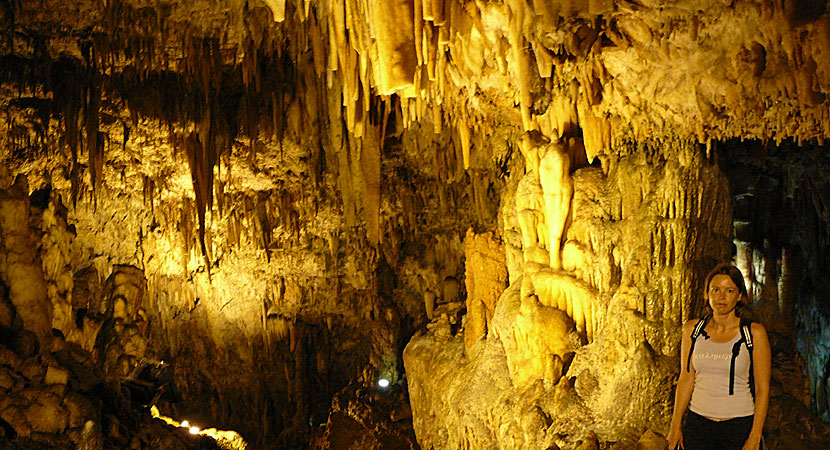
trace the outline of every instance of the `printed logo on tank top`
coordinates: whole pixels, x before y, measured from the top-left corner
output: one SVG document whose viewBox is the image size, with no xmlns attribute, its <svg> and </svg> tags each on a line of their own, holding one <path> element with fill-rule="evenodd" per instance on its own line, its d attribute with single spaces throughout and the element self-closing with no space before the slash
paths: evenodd
<svg viewBox="0 0 830 450">
<path fill-rule="evenodd" d="M 694 358 L 697 359 L 725 360 L 731 359 L 731 353 L 695 353 Z"/>
</svg>

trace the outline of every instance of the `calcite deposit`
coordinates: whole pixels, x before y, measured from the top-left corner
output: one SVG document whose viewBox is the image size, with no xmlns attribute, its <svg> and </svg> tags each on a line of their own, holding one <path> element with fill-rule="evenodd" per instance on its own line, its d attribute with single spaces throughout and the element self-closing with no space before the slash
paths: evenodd
<svg viewBox="0 0 830 450">
<path fill-rule="evenodd" d="M 13 0 L 0 3 L 0 444 L 20 448 L 196 448 L 227 444 L 182 435 L 182 420 L 239 434 L 250 448 L 619 449 L 664 447 L 679 363 L 679 329 L 703 307 L 702 278 L 717 261 L 733 261 L 744 273 L 756 315 L 770 331 L 773 354 L 772 402 L 764 436 L 771 449 L 830 447 L 830 311 L 827 284 L 830 261 L 830 158 L 830 15 L 826 1 L 494 0 Z M 123 390 L 136 367 L 151 359 L 171 366 L 181 401 L 158 400 L 159 420 Z"/>
</svg>

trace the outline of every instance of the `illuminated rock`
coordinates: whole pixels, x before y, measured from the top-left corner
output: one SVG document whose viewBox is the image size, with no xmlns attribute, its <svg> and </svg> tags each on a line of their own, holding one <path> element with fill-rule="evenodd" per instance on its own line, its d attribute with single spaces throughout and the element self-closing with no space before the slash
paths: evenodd
<svg viewBox="0 0 830 450">
<path fill-rule="evenodd" d="M 28 185 L 24 176 L 18 176 L 14 184 L 7 189 L 0 191 L 0 233 L 2 233 L 2 253 L 3 257 L 0 261 L 0 275 L 8 289 L 8 299 L 14 306 L 16 313 L 22 319 L 24 328 L 35 333 L 41 346 L 47 346 L 52 324 L 52 306 L 47 294 L 47 288 L 35 242 L 37 238 L 29 223 L 29 208 Z"/>
<path fill-rule="evenodd" d="M 505 349 L 508 369 L 515 388 L 520 389 L 540 379 L 550 383 L 557 383 L 563 372 L 564 364 L 569 363 L 579 338 L 571 334 L 574 329 L 573 320 L 562 310 L 541 304 L 534 295 L 522 298 L 517 311 L 508 309 L 505 315 L 515 317 L 511 327 L 496 329 Z"/>
<path fill-rule="evenodd" d="M 467 313 L 465 321 L 465 343 L 468 350 L 472 348 L 477 340 L 485 337 L 490 327 L 497 302 L 507 284 L 507 272 L 504 261 L 504 247 L 493 241 L 492 234 L 477 235 L 468 229 L 465 239 L 466 269 L 466 275 L 465 279 L 467 296 L 466 305 Z"/>
</svg>

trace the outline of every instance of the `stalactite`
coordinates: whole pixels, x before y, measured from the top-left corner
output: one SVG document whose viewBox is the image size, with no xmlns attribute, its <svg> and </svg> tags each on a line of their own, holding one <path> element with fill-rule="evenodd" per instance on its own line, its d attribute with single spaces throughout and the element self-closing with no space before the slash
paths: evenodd
<svg viewBox="0 0 830 450">
<path fill-rule="evenodd" d="M 182 239 L 184 243 L 183 265 L 186 269 L 188 255 L 191 249 L 194 236 L 193 233 L 193 209 L 192 202 L 189 198 L 185 197 L 182 200 L 182 206 L 180 218 L 178 222 L 178 229 L 182 236 Z"/>
<path fill-rule="evenodd" d="M 520 101 L 519 100 L 522 119 L 523 127 L 526 132 L 536 128 L 531 112 L 530 107 L 533 101 L 531 91 L 531 61 L 526 49 L 527 42 L 522 31 L 524 20 L 524 6 L 511 4 L 511 9 L 514 15 L 510 25 L 511 41 L 513 58 L 517 73 L 517 80 L 519 85 Z"/>
<path fill-rule="evenodd" d="M 266 5 L 268 6 L 272 13 L 273 20 L 276 22 L 283 22 L 286 17 L 286 0 L 265 0 Z"/>
<path fill-rule="evenodd" d="M 374 126 L 366 136 L 360 156 L 360 164 L 362 171 L 362 179 L 365 185 L 363 194 L 364 206 L 363 204 L 364 218 L 366 223 L 367 237 L 371 244 L 376 245 L 380 243 L 381 234 L 380 225 L 380 210 L 381 194 L 380 183 L 381 179 L 380 142 L 381 137 L 378 136 L 378 129 Z"/>
<path fill-rule="evenodd" d="M 412 2 L 405 0 L 371 0 L 371 10 L 373 14 L 373 22 L 377 27 L 375 31 L 377 41 L 378 59 L 376 63 L 379 65 L 377 84 L 378 92 L 384 95 L 390 95 L 400 90 L 409 89 L 413 87 L 417 58 L 415 54 L 416 47 L 414 41 L 415 36 L 413 19 L 414 15 Z"/>
<path fill-rule="evenodd" d="M 62 115 L 64 130 L 64 141 L 71 154 L 68 168 L 70 183 L 70 195 L 73 207 L 76 207 L 81 185 L 81 174 L 78 156 L 81 138 L 79 123 L 84 103 L 83 91 L 77 87 L 83 84 L 81 73 L 82 69 L 70 60 L 60 60 L 50 64 L 49 72 L 50 88 L 53 93 L 53 97 Z"/>
<path fill-rule="evenodd" d="M 266 205 L 268 197 L 266 193 L 261 193 L 257 201 L 256 208 L 256 215 L 260 229 L 262 244 L 266 254 L 267 259 L 270 263 L 270 258 L 271 234 L 272 226 L 267 213 L 267 205 Z"/>
<path fill-rule="evenodd" d="M 553 56 L 548 49 L 543 46 L 538 40 L 534 40 L 532 45 L 539 74 L 541 78 L 549 78 L 552 76 L 553 68 Z"/>
<path fill-rule="evenodd" d="M 155 191 L 156 189 L 154 180 L 146 174 L 143 178 L 143 190 L 142 188 L 144 205 L 146 206 L 149 204 L 151 211 L 151 215 L 154 216 L 154 203 Z"/>
<path fill-rule="evenodd" d="M 196 202 L 199 226 L 199 240 L 208 275 L 210 276 L 210 256 L 205 241 L 205 220 L 206 210 L 212 203 L 213 165 L 215 154 L 211 154 L 211 149 L 204 145 L 197 134 L 193 132 L 184 139 L 184 149 L 188 159 Z"/>
<path fill-rule="evenodd" d="M 318 21 L 317 14 L 314 14 L 309 24 L 309 34 L 311 41 L 313 60 L 315 71 L 318 77 L 320 77 L 324 75 L 326 71 L 326 49 L 323 40 L 323 28 Z M 333 50 L 329 50 L 330 53 Z"/>
<path fill-rule="evenodd" d="M 445 3 L 450 3 L 443 0 L 430 0 L 432 4 L 431 10 L 433 17 L 432 19 L 435 25 L 439 26 L 443 26 L 445 23 Z"/>
<path fill-rule="evenodd" d="M 229 202 L 228 196 L 225 192 L 225 182 L 220 178 L 215 179 L 215 199 L 218 213 L 220 217 L 225 217 L 227 212 L 228 200 Z"/>
<path fill-rule="evenodd" d="M 583 102 L 578 102 L 579 123 L 583 131 L 584 146 L 588 161 L 591 161 L 599 155 L 604 153 L 610 146 L 611 127 L 609 120 L 597 116 L 592 112 L 591 107 Z"/>
<path fill-rule="evenodd" d="M 436 81 L 437 77 L 436 66 L 438 34 L 435 30 L 432 24 L 427 22 L 428 23 L 424 23 L 423 32 L 423 43 L 422 47 L 424 54 L 424 60 L 429 81 Z"/>
<path fill-rule="evenodd" d="M 342 105 L 346 110 L 346 125 L 347 129 L 354 134 L 357 120 L 358 111 L 362 112 L 362 105 L 358 104 L 360 100 L 360 90 L 358 89 L 357 62 L 357 53 L 353 48 L 349 47 L 344 50 L 344 57 L 345 66 L 342 71 L 343 83 L 343 88 Z M 354 137 L 361 137 L 357 133 Z"/>
<path fill-rule="evenodd" d="M 471 139 L 469 126 L 465 116 L 462 116 L 457 119 L 457 127 L 461 150 L 462 150 L 463 164 L 464 170 L 468 170 L 470 166 L 470 143 Z"/>
<path fill-rule="evenodd" d="M 331 10 L 329 12 L 329 21 L 331 25 L 330 33 L 332 33 L 333 43 L 337 46 L 329 49 L 335 57 L 335 65 L 330 67 L 331 70 L 337 70 L 339 64 L 340 70 L 345 70 L 345 52 L 347 48 L 347 37 L 345 11 L 345 0 L 336 0 L 330 3 Z M 343 81 L 343 75 L 341 71 L 340 76 Z"/>
<path fill-rule="evenodd" d="M 431 0 L 414 0 L 413 7 L 413 22 L 414 40 L 416 61 L 417 61 L 416 67 L 422 66 L 424 62 L 423 49 L 423 35 L 424 7 L 422 2 L 428 2 Z"/>
</svg>

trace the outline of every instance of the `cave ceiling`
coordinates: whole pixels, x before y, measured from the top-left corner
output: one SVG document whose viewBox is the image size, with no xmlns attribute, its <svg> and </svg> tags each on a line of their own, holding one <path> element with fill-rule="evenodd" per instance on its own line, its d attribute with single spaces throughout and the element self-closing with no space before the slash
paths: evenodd
<svg viewBox="0 0 830 450">
<path fill-rule="evenodd" d="M 717 1 L 707 2 L 612 1 L 560 2 L 550 0 L 385 2 L 267 1 L 172 2 L 89 1 L 59 2 L 18 0 L 4 3 L 6 36 L 3 47 L 7 77 L 29 73 L 57 98 L 59 81 L 44 79 L 61 70 L 44 67 L 46 61 L 68 65 L 63 70 L 96 72 L 106 100 L 121 101 L 119 112 L 167 122 L 196 122 L 211 90 L 228 89 L 225 96 L 295 94 L 307 115 L 323 113 L 308 94 L 331 97 L 339 91 L 331 85 L 339 83 L 348 131 L 360 137 L 367 121 L 363 112 L 394 94 L 401 99 L 405 122 L 432 122 L 436 129 L 465 126 L 474 131 L 460 135 L 485 133 L 498 122 L 540 132 L 550 139 L 563 135 L 568 122 L 582 129 L 591 156 L 607 152 L 620 140 L 670 137 L 695 138 L 700 142 L 733 137 L 768 139 L 821 139 L 828 134 L 826 96 L 830 83 L 830 42 L 824 1 L 794 2 Z M 154 86 L 159 94 L 179 93 L 178 106 L 129 97 L 143 85 Z M 311 80 L 326 80 L 324 91 L 304 92 Z M 239 118 L 241 136 L 254 133 L 248 119 Z"/>
<path fill-rule="evenodd" d="M 140 179 L 144 196 L 191 197 L 201 230 L 214 205 L 223 207 L 223 193 L 288 191 L 288 203 L 312 203 L 321 235 L 363 213 L 369 241 L 380 241 L 378 206 L 363 212 L 362 201 L 377 202 L 380 166 L 325 171 L 345 163 L 339 147 L 380 159 L 387 138 L 397 138 L 405 152 L 400 163 L 386 157 L 382 166 L 434 172 L 451 183 L 505 159 L 505 145 L 487 145 L 490 135 L 513 141 L 525 131 L 546 141 L 580 137 L 589 163 L 648 141 L 688 141 L 706 144 L 731 138 L 822 142 L 830 132 L 826 93 L 830 91 L 830 26 L 823 1 L 794 2 L 526 1 L 209 1 L 11 1 L 3 3 L 3 85 L 9 147 L 29 177 L 43 177 L 70 195 L 72 203 L 106 179 L 107 190 L 134 192 Z M 336 176 L 335 184 L 344 195 L 342 218 L 319 213 L 319 204 L 339 200 L 312 195 L 327 176 Z M 66 134 L 53 146 L 45 143 L 54 126 Z M 223 157 L 230 174 L 220 175 Z"/>
</svg>

